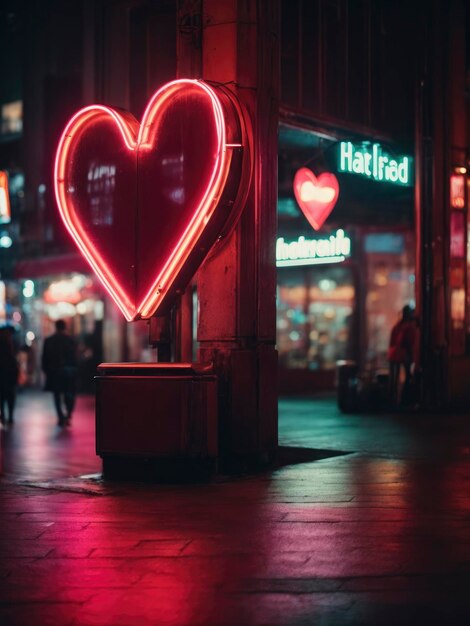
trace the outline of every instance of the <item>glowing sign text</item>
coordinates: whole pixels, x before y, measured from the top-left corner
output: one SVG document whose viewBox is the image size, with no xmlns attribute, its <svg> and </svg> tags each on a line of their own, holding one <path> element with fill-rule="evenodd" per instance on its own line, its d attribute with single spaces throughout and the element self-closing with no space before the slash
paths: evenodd
<svg viewBox="0 0 470 626">
<path fill-rule="evenodd" d="M 401 185 L 411 185 L 411 159 L 406 156 L 396 158 L 392 156 L 383 149 L 380 144 L 375 143 L 371 145 L 367 143 L 356 145 L 351 142 L 340 142 L 339 159 L 339 171 L 363 176 L 370 179 L 383 182 L 388 182 Z"/>
<path fill-rule="evenodd" d="M 286 242 L 283 237 L 277 238 L 276 251 L 276 267 L 298 266 L 344 262 L 351 253 L 351 240 L 345 233 L 343 229 L 339 229 L 328 237 L 313 239 L 308 239 L 301 235 L 297 240 Z"/>
</svg>

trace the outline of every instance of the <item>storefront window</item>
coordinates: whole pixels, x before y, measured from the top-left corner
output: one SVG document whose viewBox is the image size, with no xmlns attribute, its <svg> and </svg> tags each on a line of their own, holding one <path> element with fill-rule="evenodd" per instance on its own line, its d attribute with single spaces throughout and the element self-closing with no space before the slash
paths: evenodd
<svg viewBox="0 0 470 626">
<path fill-rule="evenodd" d="M 408 232 L 376 232 L 364 235 L 364 246 L 365 264 L 367 268 L 366 301 L 366 335 L 367 348 L 365 365 L 373 371 L 388 367 L 387 354 L 391 329 L 400 316 L 403 306 L 408 305 L 414 306 L 415 288 L 413 235 Z"/>
<path fill-rule="evenodd" d="M 65 319 L 68 332 L 77 340 L 79 365 L 79 390 L 91 392 L 97 363 L 103 360 L 103 320 L 104 314 L 103 295 L 100 287 L 91 275 L 77 273 L 43 276 L 33 279 L 26 279 L 21 282 L 22 313 L 17 320 L 20 344 L 25 343 L 29 348 L 34 360 L 34 371 L 31 372 L 29 384 L 41 385 L 40 357 L 44 339 L 55 331 L 54 323 L 59 319 Z"/>
<path fill-rule="evenodd" d="M 277 318 L 279 360 L 281 367 L 317 370 L 333 370 L 338 359 L 351 358 L 353 337 L 352 331 L 355 297 L 355 290 L 352 271 L 350 268 L 325 267 L 321 268 L 283 268 L 278 271 L 278 295 Z"/>
<path fill-rule="evenodd" d="M 282 378 L 286 394 L 333 388 L 336 361 L 344 359 L 357 361 L 360 372 L 375 375 L 388 365 L 387 358 L 390 332 L 405 305 L 414 305 L 415 284 L 412 157 L 405 148 L 385 142 L 379 143 L 371 138 L 353 136 L 341 129 L 327 133 L 282 123 L 279 132 L 278 237 L 276 247 L 276 261 L 278 269 L 278 296 L 277 337 L 280 365 L 284 374 Z M 302 180 L 301 172 L 305 173 L 304 182 L 296 186 L 296 180 Z M 460 301 L 455 297 L 455 310 Z"/>
</svg>

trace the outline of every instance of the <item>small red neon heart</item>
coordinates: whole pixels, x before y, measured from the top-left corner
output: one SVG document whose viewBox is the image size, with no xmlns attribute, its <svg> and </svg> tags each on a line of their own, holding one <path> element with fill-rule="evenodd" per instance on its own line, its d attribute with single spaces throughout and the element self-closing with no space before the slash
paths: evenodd
<svg viewBox="0 0 470 626">
<path fill-rule="evenodd" d="M 317 177 L 313 173 L 310 169 L 303 167 L 298 170 L 294 178 L 294 193 L 297 201 L 302 211 L 312 227 L 316 230 L 320 229 L 332 211 L 337 201 L 339 194 L 339 186 L 338 181 L 334 174 L 330 173 L 324 173 Z"/>
<path fill-rule="evenodd" d="M 245 119 L 234 97 L 224 88 L 210 86 L 202 81 L 184 80 L 169 82 L 151 98 L 140 124 L 130 113 L 95 104 L 81 110 L 71 119 L 62 136 L 57 152 L 55 168 L 55 187 L 58 206 L 63 220 L 73 239 L 127 319 L 148 318 L 169 304 L 178 290 L 183 289 L 214 243 L 237 218 L 248 184 L 241 186 L 239 181 L 249 173 L 250 163 Z"/>
</svg>

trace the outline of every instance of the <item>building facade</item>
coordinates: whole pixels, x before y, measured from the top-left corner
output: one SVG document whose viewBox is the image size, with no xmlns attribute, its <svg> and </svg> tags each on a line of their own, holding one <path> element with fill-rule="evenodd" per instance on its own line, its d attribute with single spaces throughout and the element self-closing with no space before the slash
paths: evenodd
<svg viewBox="0 0 470 626">
<path fill-rule="evenodd" d="M 333 386 L 336 360 L 353 358 L 370 377 L 387 367 L 388 332 L 405 304 L 415 304 L 421 328 L 419 368 L 423 370 L 422 398 L 432 404 L 465 399 L 463 371 L 467 371 L 470 322 L 467 231 L 468 217 L 468 9 L 462 0 L 409 3 L 365 0 L 237 0 L 84 0 L 17 3 L 25 50 L 21 60 L 23 80 L 20 100 L 23 112 L 21 169 L 25 178 L 24 200 L 15 210 L 18 230 L 16 275 L 24 327 L 43 338 L 55 315 L 69 318 L 71 327 L 107 360 L 154 359 L 145 322 L 125 325 L 70 243 L 57 217 L 52 185 L 52 158 L 61 132 L 74 110 L 96 102 L 123 107 L 139 119 L 152 92 L 176 77 L 195 77 L 231 85 L 253 119 L 255 167 L 245 213 L 220 254 L 208 259 L 181 300 L 169 324 L 178 329 L 173 349 L 175 358 L 212 360 L 220 374 L 227 417 L 225 435 L 240 452 L 271 449 L 276 437 L 276 392 L 268 382 L 276 378 L 276 357 L 279 352 L 279 389 L 286 393 L 306 393 Z M 338 183 L 334 206 L 316 229 L 295 197 L 294 179 L 300 168 L 308 168 L 316 179 L 331 173 Z M 302 263 L 300 251 L 310 249 Z"/>
</svg>

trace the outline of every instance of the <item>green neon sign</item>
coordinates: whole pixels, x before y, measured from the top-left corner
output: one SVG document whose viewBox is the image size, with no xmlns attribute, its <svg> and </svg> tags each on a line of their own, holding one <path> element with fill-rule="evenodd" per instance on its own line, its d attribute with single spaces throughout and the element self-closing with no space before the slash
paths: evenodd
<svg viewBox="0 0 470 626">
<path fill-rule="evenodd" d="M 339 171 L 342 172 L 360 175 L 373 180 L 406 186 L 412 185 L 412 174 L 411 169 L 412 163 L 412 159 L 407 156 L 396 157 L 391 155 L 384 150 L 380 144 L 362 143 L 358 145 L 348 142 L 340 142 L 339 157 Z"/>
</svg>

